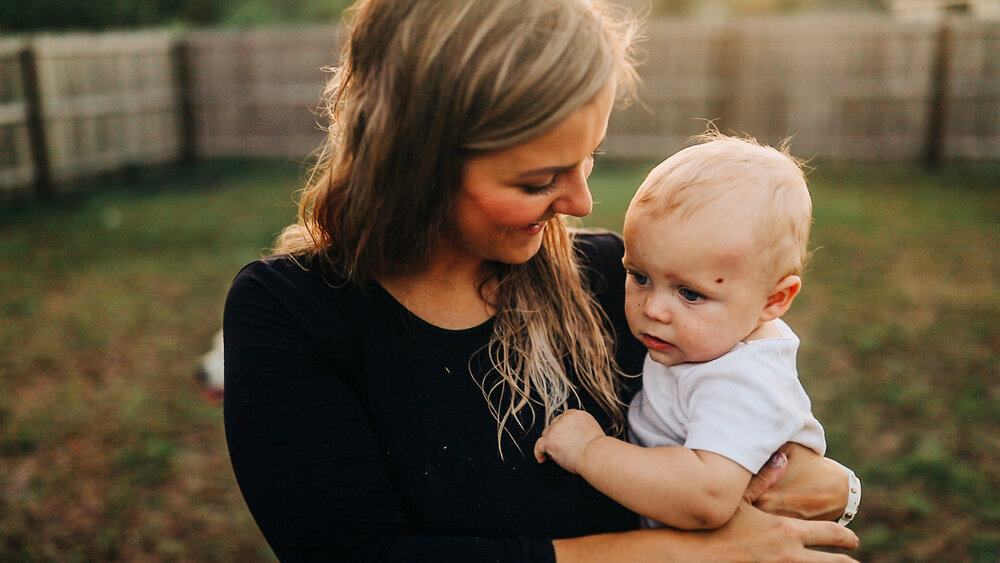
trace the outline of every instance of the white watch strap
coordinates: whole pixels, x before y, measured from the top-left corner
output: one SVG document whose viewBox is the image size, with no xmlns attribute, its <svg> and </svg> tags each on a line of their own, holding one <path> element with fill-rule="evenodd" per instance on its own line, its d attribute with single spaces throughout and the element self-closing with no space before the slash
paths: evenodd
<svg viewBox="0 0 1000 563">
<path fill-rule="evenodd" d="M 833 460 L 831 460 L 843 469 L 848 477 L 848 489 L 849 493 L 848 500 L 844 513 L 839 519 L 837 523 L 841 525 L 846 526 L 854 519 L 858 512 L 861 499 L 862 490 L 860 480 L 856 475 L 853 470 Z"/>
</svg>

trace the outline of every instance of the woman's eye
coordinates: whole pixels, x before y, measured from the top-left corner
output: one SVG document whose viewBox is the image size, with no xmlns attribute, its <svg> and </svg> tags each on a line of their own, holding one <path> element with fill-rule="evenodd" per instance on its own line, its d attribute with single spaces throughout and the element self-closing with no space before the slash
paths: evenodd
<svg viewBox="0 0 1000 563">
<path fill-rule="evenodd" d="M 687 288 L 682 288 L 678 290 L 678 292 L 682 299 L 690 303 L 695 303 L 705 298 L 704 296 L 697 292 Z"/>
<path fill-rule="evenodd" d="M 553 177 L 552 181 L 546 184 L 540 185 L 526 185 L 522 186 L 523 190 L 530 195 L 539 195 L 547 193 L 553 190 L 557 184 L 557 178 Z"/>
</svg>

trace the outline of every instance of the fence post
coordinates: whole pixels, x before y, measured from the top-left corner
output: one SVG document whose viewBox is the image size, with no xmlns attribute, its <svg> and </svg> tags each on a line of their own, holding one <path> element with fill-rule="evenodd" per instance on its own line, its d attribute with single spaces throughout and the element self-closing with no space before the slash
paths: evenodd
<svg viewBox="0 0 1000 563">
<path fill-rule="evenodd" d="M 191 66 L 190 48 L 186 40 L 181 37 L 176 39 L 172 48 L 171 59 L 174 70 L 175 83 L 174 87 L 177 95 L 178 113 L 179 117 L 180 157 L 181 161 L 186 163 L 195 160 L 197 156 L 197 136 L 195 123 L 193 93 L 190 64 Z"/>
<path fill-rule="evenodd" d="M 717 80 L 716 85 L 717 89 L 713 115 L 709 117 L 720 130 L 732 129 L 739 118 L 738 99 L 738 83 L 740 76 L 740 63 L 741 37 L 737 27 L 727 23 L 722 26 L 721 36 L 715 46 L 715 50 L 712 62 L 712 71 Z"/>
<path fill-rule="evenodd" d="M 26 111 L 26 121 L 35 180 L 35 190 L 37 195 L 46 199 L 51 199 L 54 195 L 46 135 L 42 109 L 41 96 L 38 80 L 35 52 L 30 42 L 19 53 L 21 74 Z"/>
<path fill-rule="evenodd" d="M 941 162 L 943 156 L 946 127 L 950 66 L 952 33 L 947 16 L 941 20 L 936 37 L 935 50 L 931 68 L 931 94 L 928 113 L 923 164 L 929 168 L 937 167 Z"/>
</svg>

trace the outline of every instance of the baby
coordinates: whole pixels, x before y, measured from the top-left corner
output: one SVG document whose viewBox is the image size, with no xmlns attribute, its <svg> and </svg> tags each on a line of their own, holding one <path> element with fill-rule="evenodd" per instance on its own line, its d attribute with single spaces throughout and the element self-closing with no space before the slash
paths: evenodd
<svg viewBox="0 0 1000 563">
<path fill-rule="evenodd" d="M 711 529 L 722 525 L 734 514 L 751 478 L 785 442 L 796 442 L 824 454 L 824 429 L 811 413 L 810 401 L 798 379 L 795 360 L 799 339 L 779 317 L 787 311 L 800 290 L 811 222 L 811 200 L 800 165 L 787 152 L 712 131 L 699 138 L 701 143 L 679 151 L 652 170 L 631 201 L 625 220 L 626 313 L 632 332 L 647 348 L 642 387 L 629 409 L 630 444 L 607 436 L 589 414 L 575 409 L 557 416 L 534 446 L 539 463 L 550 457 L 565 469 L 581 475 L 596 488 L 643 517 L 646 527 L 662 524 L 681 529 Z"/>
</svg>

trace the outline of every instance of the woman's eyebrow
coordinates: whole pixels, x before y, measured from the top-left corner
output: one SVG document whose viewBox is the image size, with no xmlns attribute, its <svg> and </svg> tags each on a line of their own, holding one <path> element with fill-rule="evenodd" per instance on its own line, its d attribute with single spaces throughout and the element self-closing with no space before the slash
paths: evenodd
<svg viewBox="0 0 1000 563">
<path fill-rule="evenodd" d="M 522 178 L 546 175 L 555 175 L 571 169 L 578 163 L 574 163 L 574 164 L 563 166 L 558 165 L 529 170 L 518 174 L 517 178 Z M 606 137 L 603 137 L 597 146 L 592 152 L 592 154 L 600 151 L 606 141 Z"/>
<path fill-rule="evenodd" d="M 523 178 L 547 175 L 557 175 L 568 170 L 572 169 L 574 165 L 566 166 L 560 166 L 552 166 L 529 170 L 518 174 L 517 178 Z"/>
</svg>

